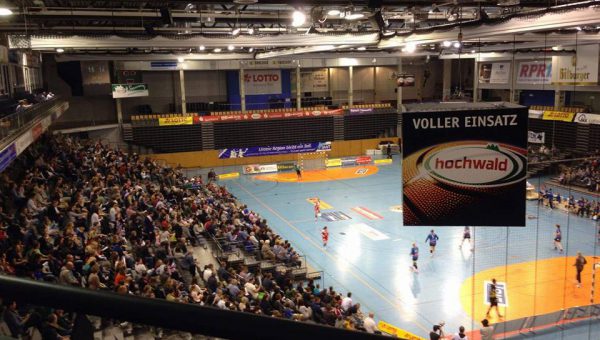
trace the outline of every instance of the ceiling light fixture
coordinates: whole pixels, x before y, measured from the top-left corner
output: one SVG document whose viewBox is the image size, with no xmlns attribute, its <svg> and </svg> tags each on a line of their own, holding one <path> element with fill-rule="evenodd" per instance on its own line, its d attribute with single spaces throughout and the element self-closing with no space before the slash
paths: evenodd
<svg viewBox="0 0 600 340">
<path fill-rule="evenodd" d="M 232 51 L 236 48 L 232 45 L 229 45 L 228 48 L 229 51 Z"/>
<path fill-rule="evenodd" d="M 205 50 L 205 46 L 204 45 L 200 45 L 199 48 L 200 51 L 204 51 Z"/>
<path fill-rule="evenodd" d="M 249 47 L 249 52 L 253 52 L 254 50 L 254 49 L 252 46 L 250 49 Z"/>
<path fill-rule="evenodd" d="M 417 45 L 415 42 L 408 42 L 405 47 L 405 51 L 409 53 L 414 53 L 416 51 Z"/>
<path fill-rule="evenodd" d="M 360 51 L 365 51 L 366 49 L 366 47 L 362 46 L 363 47 L 358 47 L 357 50 Z"/>
<path fill-rule="evenodd" d="M 215 48 L 213 51 L 216 53 L 219 53 L 223 50 L 220 48 Z"/>
<path fill-rule="evenodd" d="M 453 44 L 452 43 L 451 41 L 443 41 L 443 44 L 442 42 L 443 47 L 449 47 Z"/>
<path fill-rule="evenodd" d="M 327 12 L 327 15 L 332 16 L 339 16 L 341 13 L 341 11 L 336 9 L 332 9 Z"/>
<path fill-rule="evenodd" d="M 253 27 L 249 27 L 247 31 L 248 34 L 253 35 L 255 31 Z"/>
<path fill-rule="evenodd" d="M 295 27 L 299 27 L 303 25 L 306 21 L 306 15 L 302 12 L 298 10 L 296 10 L 293 12 L 292 19 L 292 26 Z"/>
<path fill-rule="evenodd" d="M 581 31 L 582 29 L 582 28 L 578 26 L 579 27 L 576 27 L 577 32 L 578 31 Z"/>
<path fill-rule="evenodd" d="M 231 34 L 234 36 L 236 36 L 240 34 L 241 29 L 240 28 L 236 28 L 232 30 Z"/>
<path fill-rule="evenodd" d="M 0 16 L 8 16 L 13 14 L 13 11 L 10 9 L 5 7 L 1 7 L 0 10 Z"/>
<path fill-rule="evenodd" d="M 459 48 L 461 47 L 461 43 L 459 42 L 454 42 L 453 47 L 455 48 Z"/>
<path fill-rule="evenodd" d="M 57 48 L 56 51 L 58 53 L 63 53 L 64 51 L 64 49 L 62 48 Z"/>
<path fill-rule="evenodd" d="M 345 17 L 346 20 L 355 20 L 364 18 L 366 16 L 362 13 L 349 13 L 351 14 L 347 14 Z"/>
</svg>

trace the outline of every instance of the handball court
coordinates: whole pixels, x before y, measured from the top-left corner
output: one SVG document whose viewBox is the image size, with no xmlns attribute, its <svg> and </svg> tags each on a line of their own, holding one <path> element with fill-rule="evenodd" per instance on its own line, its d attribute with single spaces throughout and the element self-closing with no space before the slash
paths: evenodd
<svg viewBox="0 0 600 340">
<path fill-rule="evenodd" d="M 454 334 L 462 324 L 468 330 L 479 329 L 488 307 L 485 303 L 484 282 L 493 278 L 506 284 L 507 306 L 499 308 L 504 318 L 499 319 L 493 310 L 490 319 L 492 323 L 548 313 L 576 306 L 589 305 L 592 298 L 592 267 L 594 262 L 600 262 L 600 246 L 597 242 L 597 222 L 540 206 L 534 201 L 527 201 L 527 226 L 523 228 L 489 227 L 475 227 L 471 229 L 474 252 L 466 241 L 460 249 L 463 227 L 436 227 L 435 231 L 440 238 L 434 255 L 430 257 L 429 248 L 425 241 L 431 227 L 403 227 L 401 209 L 402 197 L 400 160 L 395 156 L 393 164 L 356 166 L 304 172 L 302 181 L 298 181 L 294 172 L 245 176 L 221 182 L 243 202 L 267 219 L 270 226 L 305 256 L 311 267 L 324 272 L 321 289 L 331 286 L 345 294 L 352 291 L 354 303 L 360 303 L 363 313 L 374 312 L 376 321 L 382 320 L 427 339 L 432 325 L 445 320 L 446 334 Z M 588 339 L 600 339 L 600 322 L 585 322 L 546 332 L 529 333 L 525 338 L 562 339 Z M 582 288 L 576 288 L 574 261 L 577 251 L 581 251 L 588 262 L 582 274 Z M 409 253 L 413 241 L 420 249 L 419 273 L 413 273 L 409 268 L 412 263 Z M 557 251 L 553 247 L 554 227 L 556 223 L 562 225 L 564 254 Z M 322 201 L 322 214 L 315 223 L 312 200 L 316 196 Z M 326 224 L 330 233 L 328 246 L 323 248 L 320 231 Z M 529 179 L 538 189 L 545 179 Z M 600 303 L 600 291 L 593 298 L 594 303 Z"/>
</svg>

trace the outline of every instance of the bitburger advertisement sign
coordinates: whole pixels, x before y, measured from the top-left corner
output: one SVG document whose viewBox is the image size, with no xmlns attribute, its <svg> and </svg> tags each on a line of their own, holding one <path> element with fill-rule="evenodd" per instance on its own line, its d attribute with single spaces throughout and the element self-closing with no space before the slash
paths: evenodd
<svg viewBox="0 0 600 340">
<path fill-rule="evenodd" d="M 528 129 L 527 128 L 527 108 L 503 108 L 499 109 L 438 112 L 403 112 L 403 206 L 404 226 L 525 226 L 525 201 Z"/>
</svg>

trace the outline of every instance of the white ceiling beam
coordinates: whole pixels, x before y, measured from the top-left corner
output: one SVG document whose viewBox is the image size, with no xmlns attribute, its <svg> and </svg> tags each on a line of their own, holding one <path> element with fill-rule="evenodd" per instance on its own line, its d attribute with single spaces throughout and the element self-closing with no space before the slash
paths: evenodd
<svg viewBox="0 0 600 340">
<path fill-rule="evenodd" d="M 91 36 L 38 36 L 34 35 L 30 37 L 30 48 L 34 50 L 53 50 L 57 48 L 70 49 L 88 49 L 92 48 L 99 49 L 124 48 L 151 48 L 155 47 L 166 48 L 184 48 L 197 47 L 201 45 L 216 47 L 226 47 L 230 45 L 248 47 L 262 48 L 267 47 L 298 47 L 332 45 L 364 46 L 376 44 L 378 40 L 378 33 L 365 34 L 322 35 L 316 34 L 286 34 L 262 36 L 212 37 L 193 37 L 178 39 L 173 39 L 161 36 L 157 36 L 150 39 L 139 39 L 116 36 L 95 37 Z M 18 44 L 23 41 L 21 36 L 9 36 L 9 48 L 22 48 Z"/>
<path fill-rule="evenodd" d="M 447 40 L 457 40 L 458 34 L 462 31 L 463 40 L 477 40 L 500 35 L 529 33 L 581 26 L 595 25 L 600 23 L 600 1 L 589 1 L 590 7 L 575 9 L 560 13 L 552 12 L 540 16 L 536 15 L 532 15 L 532 17 L 517 17 L 510 19 L 503 23 L 492 25 L 485 24 L 477 27 L 466 27 L 462 28 L 456 27 L 447 31 L 434 31 L 430 33 L 416 33 L 403 37 L 397 36 L 382 40 L 377 46 L 381 48 L 395 48 L 403 46 L 410 42 L 419 44 L 438 43 Z"/>
</svg>

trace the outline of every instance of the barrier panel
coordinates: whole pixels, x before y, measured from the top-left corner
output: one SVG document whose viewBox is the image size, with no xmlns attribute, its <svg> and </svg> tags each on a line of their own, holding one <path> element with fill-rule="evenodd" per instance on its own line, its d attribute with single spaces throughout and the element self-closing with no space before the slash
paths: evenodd
<svg viewBox="0 0 600 340">
<path fill-rule="evenodd" d="M 527 317 L 503 322 L 494 324 L 494 335 L 515 332 L 520 331 L 526 327 L 531 317 Z"/>
</svg>

